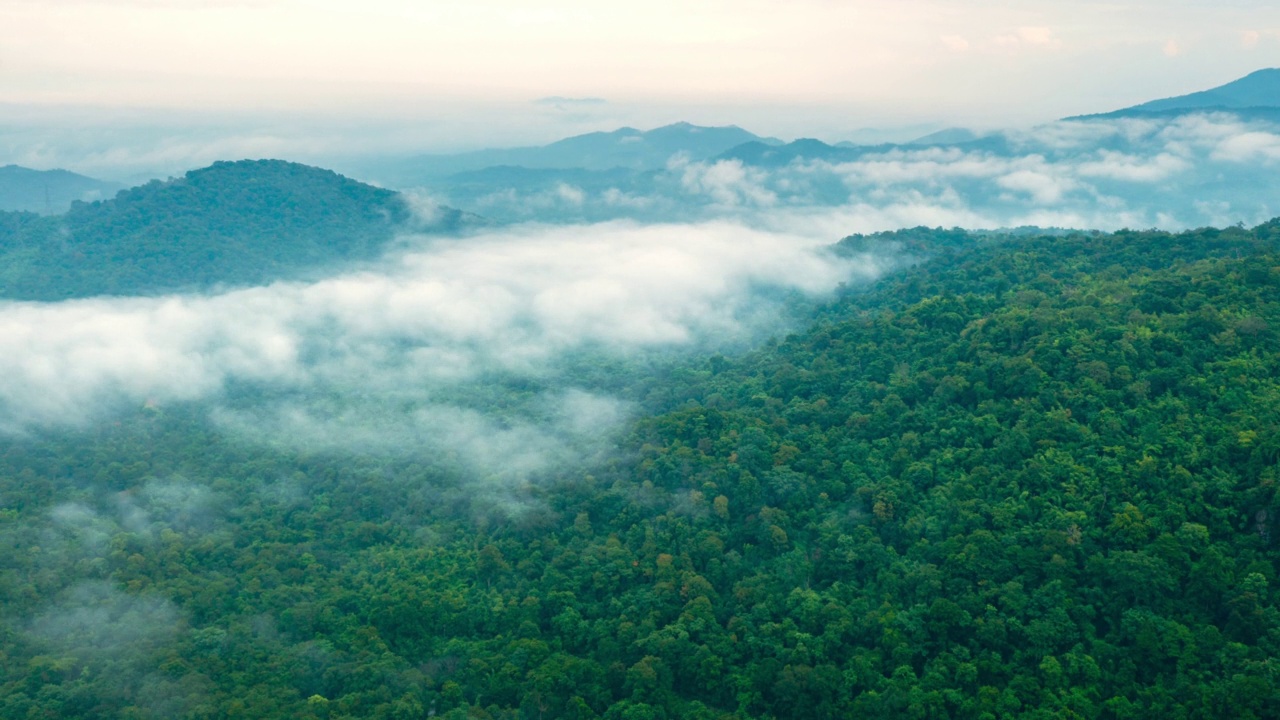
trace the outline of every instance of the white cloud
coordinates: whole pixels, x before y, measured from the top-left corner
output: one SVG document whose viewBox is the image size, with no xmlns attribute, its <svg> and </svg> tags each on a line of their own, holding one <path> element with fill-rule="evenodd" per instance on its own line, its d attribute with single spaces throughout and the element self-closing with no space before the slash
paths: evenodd
<svg viewBox="0 0 1280 720">
<path fill-rule="evenodd" d="M 832 167 L 824 163 L 819 166 L 810 165 L 810 171 L 824 165 L 843 177 L 845 182 L 853 186 L 911 184 L 921 183 L 932 184 L 947 178 L 977 178 L 998 176 L 1008 168 L 1008 160 L 975 153 L 968 153 L 957 148 L 930 148 L 922 150 L 897 149 L 881 154 L 870 155 L 856 162 L 842 163 Z"/>
<path fill-rule="evenodd" d="M 1060 202 L 1065 194 L 1079 186 L 1074 181 L 1046 173 L 1029 170 L 1019 170 L 998 178 L 995 184 L 1006 189 L 1029 194 L 1034 201 L 1039 204 L 1050 205 Z"/>
<path fill-rule="evenodd" d="M 0 424 L 14 431 L 26 426 L 91 422 L 112 407 L 220 398 L 230 382 L 326 393 L 399 396 L 434 406 L 438 394 L 488 373 L 539 376 L 566 353 L 592 347 L 614 354 L 742 339 L 752 332 L 753 288 L 773 286 L 820 294 L 856 273 L 871 274 L 876 268 L 836 262 L 818 252 L 823 241 L 810 237 L 754 230 L 731 222 L 637 227 L 629 224 L 524 229 L 431 244 L 403 255 L 378 272 L 361 272 L 309 284 L 283 283 L 208 296 L 80 300 L 53 304 L 7 303 L 0 306 Z"/>
<path fill-rule="evenodd" d="M 718 205 L 729 206 L 750 205 L 767 207 L 775 203 L 777 198 L 773 192 L 764 187 L 765 173 L 759 169 L 747 167 L 739 160 L 723 160 L 713 163 L 692 163 L 684 166 L 681 181 L 682 186 L 688 191 L 707 195 Z"/>
<path fill-rule="evenodd" d="M 1280 134 L 1260 131 L 1254 131 L 1240 134 L 1223 139 L 1213 151 L 1213 158 L 1223 160 L 1239 163 L 1280 160 Z"/>
<path fill-rule="evenodd" d="M 1074 169 L 1078 175 L 1086 177 L 1103 178 L 1141 183 L 1157 182 L 1192 168 L 1191 162 L 1169 153 L 1162 153 L 1150 158 L 1109 151 L 1100 151 L 1098 160 L 1082 162 Z"/>
<path fill-rule="evenodd" d="M 1129 143 L 1140 142 L 1165 126 L 1160 121 L 1151 119 L 1122 118 L 1117 120 L 1099 121 L 1095 120 L 1065 121 L 1038 126 L 1030 130 L 1009 132 L 1005 134 L 1016 149 L 1027 151 L 1042 151 L 1046 150 L 1064 153 L 1079 152 L 1091 153 L 1101 144 L 1117 140 Z"/>
<path fill-rule="evenodd" d="M 581 188 L 563 183 L 560 183 L 556 188 L 556 195 L 570 205 L 581 206 L 585 200 L 585 195 Z"/>
<path fill-rule="evenodd" d="M 432 241 L 387 261 L 382 268 L 309 283 L 283 283 L 211 295 L 0 304 L 0 431 L 19 433 L 42 427 L 83 426 L 145 404 L 162 413 L 171 402 L 203 402 L 216 426 L 247 442 L 340 453 L 449 456 L 472 505 L 487 512 L 520 513 L 530 500 L 521 493 L 545 470 L 598 458 L 632 411 L 626 403 L 583 386 L 572 364 L 589 355 L 622 364 L 693 350 L 726 349 L 780 327 L 778 291 L 816 295 L 879 272 L 874 258 L 837 259 L 823 250 L 839 234 L 822 237 L 755 229 L 727 221 L 690 225 L 605 225 L 521 228 L 462 239 Z M 152 527 L 189 525 L 213 499 L 182 485 L 150 483 L 139 494 L 120 498 L 117 520 L 97 522 L 80 506 L 67 505 L 54 514 L 61 527 L 78 526 L 82 544 L 99 544 L 114 523 L 144 534 Z M 510 397 L 494 391 L 510 381 L 524 389 Z"/>
</svg>

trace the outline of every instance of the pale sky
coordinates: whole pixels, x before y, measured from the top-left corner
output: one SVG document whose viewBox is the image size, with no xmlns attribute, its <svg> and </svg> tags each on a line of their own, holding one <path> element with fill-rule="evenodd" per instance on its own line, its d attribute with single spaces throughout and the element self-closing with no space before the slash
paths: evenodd
<svg viewBox="0 0 1280 720">
<path fill-rule="evenodd" d="M 1259 68 L 1280 65 L 1280 4 L 1237 0 L 1098 3 L 1075 0 L 980 2 L 973 0 L 626 0 L 482 0 L 456 1 L 361 0 L 0 0 L 0 125 L 31 122 L 83 127 L 164 117 L 249 126 L 254 118 L 289 118 L 327 128 L 329 142 L 354 128 L 372 128 L 408 148 L 437 149 L 544 142 L 575 132 L 629 125 L 650 127 L 682 119 L 704 124 L 737 124 L 760 134 L 839 140 L 860 128 L 911 125 L 1006 127 L 1115 108 L 1221 84 Z M 604 99 L 602 103 L 535 103 L 550 97 Z"/>
</svg>

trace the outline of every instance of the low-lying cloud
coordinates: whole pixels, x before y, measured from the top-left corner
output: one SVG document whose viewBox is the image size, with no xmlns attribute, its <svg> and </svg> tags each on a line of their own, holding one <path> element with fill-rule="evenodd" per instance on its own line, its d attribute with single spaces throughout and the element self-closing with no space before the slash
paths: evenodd
<svg viewBox="0 0 1280 720">
<path fill-rule="evenodd" d="M 530 217 L 686 218 L 685 222 L 647 225 L 628 220 L 564 226 L 520 225 L 461 239 L 409 239 L 377 267 L 308 283 L 280 283 L 213 294 L 0 304 L 0 433 L 91 425 L 119 411 L 189 402 L 205 403 L 215 424 L 245 438 L 312 450 L 397 454 L 449 449 L 469 473 L 517 486 L 545 467 L 596 457 L 634 408 L 598 378 L 600 363 L 738 346 L 779 329 L 779 310 L 788 294 L 819 296 L 847 280 L 875 276 L 876 260 L 838 260 L 822 248 L 846 234 L 914 226 L 1170 227 L 1262 221 L 1272 216 L 1280 128 L 1230 115 L 1208 114 L 1180 118 L 1070 121 L 957 145 L 866 148 L 830 158 L 691 161 L 676 155 L 664 171 L 622 184 L 614 173 L 599 187 L 552 179 L 541 189 L 490 189 L 482 209 L 518 208 Z M 418 204 L 456 201 L 436 194 Z"/>
<path fill-rule="evenodd" d="M 214 421 L 246 437 L 308 448 L 383 453 L 444 446 L 456 452 L 479 474 L 509 476 L 514 482 L 552 461 L 587 457 L 599 449 L 592 443 L 619 426 L 631 410 L 568 369 L 569 357 L 629 358 L 648 353 L 723 347 L 778 329 L 776 305 L 785 294 L 820 295 L 851 279 L 875 276 L 876 262 L 837 259 L 823 249 L 831 239 L 753 229 L 729 222 L 644 226 L 627 223 L 569 227 L 532 227 L 461 239 L 427 241 L 385 261 L 381 267 L 309 283 L 282 283 L 215 294 L 141 298 L 100 298 L 54 303 L 0 304 L 0 428 L 11 434 L 44 427 L 85 426 L 123 410 L 193 401 L 212 403 Z M 519 392 L 500 388 L 522 383 Z"/>
</svg>

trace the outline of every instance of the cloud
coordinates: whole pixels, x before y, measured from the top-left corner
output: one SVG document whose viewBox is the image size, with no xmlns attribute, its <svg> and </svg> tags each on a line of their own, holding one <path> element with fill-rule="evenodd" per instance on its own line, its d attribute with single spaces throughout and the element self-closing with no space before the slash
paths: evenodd
<svg viewBox="0 0 1280 720">
<path fill-rule="evenodd" d="M 154 396 L 172 400 L 191 400 L 215 393 L 228 377 L 239 375 L 256 380 L 283 380 L 294 370 L 297 360 L 296 338 L 269 314 L 274 298 L 250 294 L 239 298 L 236 316 L 207 311 L 209 306 L 186 299 L 90 301 L 54 305 L 10 304 L 0 309 L 0 344 L 6 356 L 0 363 L 16 376 L 0 383 L 0 426 L 73 422 L 94 420 L 91 407 L 119 400 L 139 404 Z"/>
<path fill-rule="evenodd" d="M 556 188 L 556 195 L 562 200 L 571 205 L 575 205 L 580 206 L 584 202 L 585 196 L 583 192 L 580 188 L 564 183 L 559 183 Z"/>
<path fill-rule="evenodd" d="M 1066 193 L 1079 186 L 1071 180 L 1045 173 L 1028 170 L 1018 170 L 997 179 L 996 183 L 999 187 L 1010 190 L 1027 193 L 1037 203 L 1043 205 L 1051 205 L 1060 202 Z"/>
<path fill-rule="evenodd" d="M 630 412 L 625 404 L 591 388 L 572 367 L 583 358 L 626 359 L 675 351 L 729 346 L 778 328 L 777 292 L 821 295 L 847 280 L 875 276 L 874 262 L 838 260 L 821 250 L 832 239 L 763 230 L 728 221 L 696 224 L 643 226 L 627 223 L 569 227 L 525 227 L 455 240 L 423 240 L 378 268 L 310 283 L 284 283 L 217 294 L 0 304 L 0 428 L 14 434 L 42 427 L 85 426 L 122 410 L 192 401 L 213 404 L 212 420 L 242 438 L 315 450 L 390 454 L 450 449 L 466 471 L 517 486 L 542 468 L 596 454 Z M 159 514 L 191 515 L 204 498 L 180 487 L 154 485 L 120 505 L 121 524 L 148 528 Z M 512 381 L 525 387 L 514 405 L 494 389 Z M 84 513 L 80 506 L 66 506 L 58 516 L 73 520 Z"/>
<path fill-rule="evenodd" d="M 1177 174 L 1191 169 L 1193 165 L 1185 159 L 1166 152 L 1150 158 L 1109 151 L 1100 151 L 1098 160 L 1081 162 L 1076 168 L 1076 173 L 1084 177 L 1105 178 L 1139 183 L 1158 182 Z"/>
<path fill-rule="evenodd" d="M 669 168 L 682 170 L 681 184 L 687 191 L 707 196 L 717 205 L 734 207 L 743 205 L 770 206 L 776 202 L 776 195 L 762 184 L 767 175 L 762 171 L 747 167 L 739 160 L 724 160 L 711 163 L 688 163 L 682 159 L 676 159 Z"/>
<path fill-rule="evenodd" d="M 428 454 L 451 456 L 464 485 L 508 498 L 528 487 L 532 478 L 551 468 L 588 464 L 607 451 L 610 441 L 632 415 L 629 403 L 576 389 L 564 390 L 551 389 L 514 408 L 508 400 L 502 412 L 431 402 L 413 404 L 413 396 L 382 397 L 375 400 L 348 397 L 295 399 L 254 403 L 246 408 L 215 407 L 212 418 L 217 426 L 239 437 L 264 437 L 263 428 L 272 428 L 265 436 L 272 444 L 306 451 L 407 458 Z"/>
<path fill-rule="evenodd" d="M 1272 161 L 1280 159 L 1280 134 L 1260 131 L 1253 131 L 1244 133 L 1223 139 L 1214 150 L 1213 158 L 1238 163 L 1261 161 Z"/>
<path fill-rule="evenodd" d="M 1050 123 L 1027 130 L 1006 132 L 1004 136 L 1016 152 L 1044 152 L 1056 156 L 1080 152 L 1091 153 L 1110 143 L 1119 142 L 1129 144 L 1142 142 L 1165 126 L 1159 120 L 1143 118 L 1123 118 L 1114 120 L 1084 120 Z"/>
<path fill-rule="evenodd" d="M 116 653 L 136 654 L 149 647 L 153 648 L 169 640 L 177 631 L 178 611 L 164 598 L 130 596 L 106 582 L 85 582 L 71 587 L 60 601 L 32 620 L 29 629 L 31 636 L 54 647 L 105 659 Z"/>
<path fill-rule="evenodd" d="M 50 508 L 40 542 L 46 560 L 60 559 L 71 566 L 80 558 L 103 558 L 111 549 L 109 540 L 123 533 L 129 534 L 134 542 L 155 542 L 164 530 L 181 534 L 202 535 L 214 531 L 223 516 L 223 500 L 205 485 L 182 478 L 128 477 L 133 484 L 130 489 L 98 497 L 96 501 L 81 500 L 61 503 Z"/>
<path fill-rule="evenodd" d="M 867 185 L 879 186 L 922 183 L 931 184 L 946 177 L 987 177 L 999 174 L 1004 162 L 994 158 L 970 154 L 955 148 L 929 148 L 924 150 L 897 149 L 882 153 L 869 155 L 860 160 L 833 166 L 824 162 L 811 163 L 806 169 L 810 173 L 828 170 L 839 173 L 846 183 L 854 186 Z"/>
</svg>

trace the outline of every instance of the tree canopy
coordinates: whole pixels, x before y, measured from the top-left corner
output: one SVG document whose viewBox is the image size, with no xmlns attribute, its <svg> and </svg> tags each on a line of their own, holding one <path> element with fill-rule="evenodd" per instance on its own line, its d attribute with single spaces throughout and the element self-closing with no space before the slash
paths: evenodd
<svg viewBox="0 0 1280 720">
<path fill-rule="evenodd" d="M 89 203 L 77 202 L 63 215 L 44 217 L 29 213 L 0 213 L 0 298 L 27 300 L 55 300 L 96 295 L 145 295 L 222 286 L 247 286 L 329 270 L 341 263 L 373 260 L 383 253 L 395 234 L 412 228 L 409 206 L 398 193 L 366 185 L 326 170 L 278 160 L 221 162 L 166 181 L 157 180 L 119 192 L 113 199 Z M 461 213 L 445 209 L 442 225 L 457 225 Z"/>
</svg>

